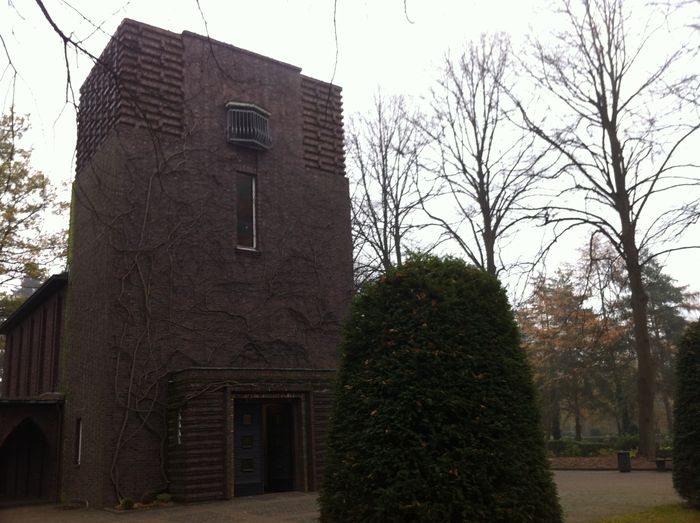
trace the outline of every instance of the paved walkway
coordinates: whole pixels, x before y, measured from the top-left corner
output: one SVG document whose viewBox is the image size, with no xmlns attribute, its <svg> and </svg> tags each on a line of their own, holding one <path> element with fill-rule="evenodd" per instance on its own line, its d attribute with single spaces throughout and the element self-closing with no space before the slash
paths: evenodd
<svg viewBox="0 0 700 523">
<path fill-rule="evenodd" d="M 318 515 L 315 494 L 291 492 L 280 494 L 272 494 L 223 502 L 211 502 L 119 514 L 90 509 L 64 510 L 51 505 L 41 505 L 4 509 L 0 509 L 0 523 L 235 523 L 309 523 L 317 521 Z M 622 473 L 611 471 L 555 471 L 555 477 L 568 523 L 580 523 L 596 521 L 605 517 L 637 511 L 654 505 L 679 501 L 672 487 L 671 473 L 643 472 Z"/>
<path fill-rule="evenodd" d="M 603 518 L 640 511 L 652 506 L 682 501 L 672 487 L 672 476 L 670 472 L 643 471 L 635 471 L 628 473 L 622 473 L 615 471 L 555 471 L 555 477 L 562 506 L 565 512 L 567 523 L 595 522 Z"/>
</svg>

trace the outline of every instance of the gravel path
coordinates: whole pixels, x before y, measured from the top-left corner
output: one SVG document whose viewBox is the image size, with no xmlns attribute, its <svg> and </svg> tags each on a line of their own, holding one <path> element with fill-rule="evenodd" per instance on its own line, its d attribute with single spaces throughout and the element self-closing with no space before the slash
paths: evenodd
<svg viewBox="0 0 700 523">
<path fill-rule="evenodd" d="M 246 498 L 239 498 L 232 501 L 212 502 L 120 514 L 91 509 L 63 510 L 53 505 L 39 505 L 4 509 L 0 509 L 0 523 L 256 523 L 311 523 L 317 521 L 316 494 L 291 492 Z M 645 472 L 635 471 L 625 474 L 614 471 L 555 471 L 555 477 L 568 523 L 594 522 L 602 518 L 641 510 L 655 505 L 680 501 L 673 490 L 670 473 Z"/>
</svg>

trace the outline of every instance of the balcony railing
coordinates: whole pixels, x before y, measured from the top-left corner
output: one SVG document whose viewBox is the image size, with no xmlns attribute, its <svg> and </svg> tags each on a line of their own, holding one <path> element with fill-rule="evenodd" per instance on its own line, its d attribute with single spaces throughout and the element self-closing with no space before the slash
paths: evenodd
<svg viewBox="0 0 700 523">
<path fill-rule="evenodd" d="M 272 144 L 269 121 L 269 113 L 261 108 L 253 104 L 229 102 L 226 106 L 227 110 L 227 141 L 233 144 L 261 150 L 266 150 L 270 148 Z"/>
</svg>

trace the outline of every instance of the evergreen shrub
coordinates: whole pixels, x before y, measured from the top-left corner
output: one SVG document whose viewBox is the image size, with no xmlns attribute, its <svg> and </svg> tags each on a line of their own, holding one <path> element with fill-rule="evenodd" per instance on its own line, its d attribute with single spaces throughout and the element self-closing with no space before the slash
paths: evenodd
<svg viewBox="0 0 700 523">
<path fill-rule="evenodd" d="M 562 517 L 548 463 L 531 374 L 507 298 L 497 279 L 458 260 L 416 256 L 364 290 L 354 301 L 345 328 L 337 388 L 326 446 L 325 475 L 320 501 L 323 522 L 487 522 L 491 523 L 560 522 Z"/>
<path fill-rule="evenodd" d="M 146 505 L 151 504 L 156 500 L 156 493 L 152 491 L 145 491 L 140 500 L 142 504 Z"/>
<path fill-rule="evenodd" d="M 602 442 L 578 441 L 567 439 L 551 440 L 547 442 L 547 449 L 550 455 L 557 457 L 594 457 L 602 455 L 609 449 L 610 445 Z"/>
<path fill-rule="evenodd" d="M 673 477 L 674 487 L 680 496 L 684 498 L 695 508 L 700 508 L 700 321 L 696 321 L 688 326 L 679 345 L 676 367 L 676 391 L 674 407 Z"/>
<path fill-rule="evenodd" d="M 581 455 L 581 452 L 579 447 L 575 441 L 567 439 L 562 439 L 558 440 L 551 440 L 547 442 L 547 449 L 549 454 L 555 457 L 577 457 Z"/>
<path fill-rule="evenodd" d="M 133 509 L 135 504 L 133 499 L 129 497 L 126 497 L 121 499 L 120 504 L 120 508 L 124 510 L 129 510 Z"/>
<path fill-rule="evenodd" d="M 172 501 L 172 497 L 170 493 L 164 492 L 165 493 L 161 493 L 156 496 L 156 500 L 160 502 L 161 503 L 168 503 Z"/>
<path fill-rule="evenodd" d="M 638 449 L 639 445 L 639 434 L 635 435 L 629 435 L 621 436 L 616 439 L 614 443 L 614 449 L 620 451 L 629 451 L 633 450 Z"/>
</svg>

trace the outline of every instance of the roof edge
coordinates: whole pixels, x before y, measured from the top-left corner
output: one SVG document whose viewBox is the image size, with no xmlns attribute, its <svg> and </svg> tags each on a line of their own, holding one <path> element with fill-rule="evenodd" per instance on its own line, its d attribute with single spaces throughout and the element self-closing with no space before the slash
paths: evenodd
<svg viewBox="0 0 700 523">
<path fill-rule="evenodd" d="M 217 367 L 194 366 L 188 367 L 174 369 L 168 372 L 170 376 L 191 371 L 195 372 L 204 371 L 226 372 L 227 371 L 246 371 L 259 372 L 263 371 L 270 372 L 286 372 L 290 373 L 295 372 L 303 372 L 307 373 L 311 372 L 320 373 L 337 373 L 337 369 L 329 368 L 313 368 L 291 367 L 283 367 L 285 368 L 275 367 L 268 368 L 262 367 Z"/>
<path fill-rule="evenodd" d="M 21 306 L 0 325 L 0 334 L 5 334 L 23 320 L 27 316 L 53 295 L 65 287 L 68 281 L 68 271 L 50 276 L 31 296 L 24 301 Z"/>
<path fill-rule="evenodd" d="M 281 61 L 259 53 L 235 46 L 235 45 L 220 41 L 205 35 L 201 35 L 188 30 L 182 31 L 182 36 L 185 37 L 185 36 L 198 39 L 203 40 L 211 44 L 232 49 L 262 60 L 287 68 L 291 69 L 299 73 L 303 70 L 301 67 Z"/>
</svg>

